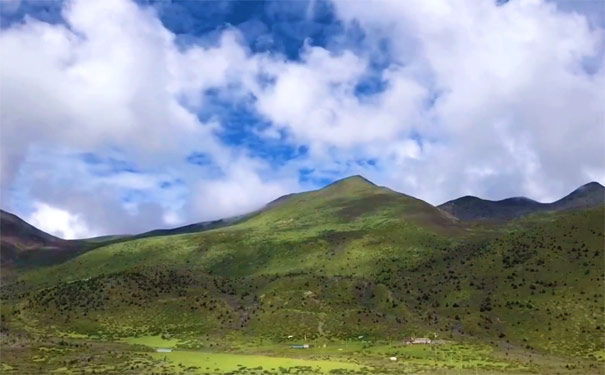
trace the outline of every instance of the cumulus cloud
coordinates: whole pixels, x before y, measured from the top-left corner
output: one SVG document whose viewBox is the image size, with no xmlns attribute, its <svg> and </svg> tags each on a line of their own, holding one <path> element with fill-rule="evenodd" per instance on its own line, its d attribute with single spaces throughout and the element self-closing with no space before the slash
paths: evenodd
<svg viewBox="0 0 605 375">
<path fill-rule="evenodd" d="M 176 160 L 194 146 L 211 142 L 210 127 L 200 123 L 194 112 L 189 111 L 182 103 L 192 91 L 199 92 L 211 87 L 225 85 L 228 81 L 229 66 L 239 64 L 236 58 L 243 55 L 242 49 L 227 32 L 219 45 L 213 48 L 192 48 L 181 52 L 174 43 L 174 35 L 167 31 L 151 11 L 143 9 L 128 1 L 111 0 L 102 2 L 71 1 L 66 3 L 62 13 L 68 25 L 53 25 L 32 19 L 4 30 L 0 36 L 0 49 L 3 57 L 0 67 L 3 130 L 2 181 L 10 184 L 17 162 L 32 144 L 50 144 L 93 149 L 109 145 L 126 150 L 142 161 Z"/>
<path fill-rule="evenodd" d="M 346 148 L 368 144 L 377 140 L 387 141 L 399 136 L 401 132 L 411 128 L 418 119 L 420 106 L 426 95 L 426 89 L 409 77 L 405 69 L 394 66 L 383 73 L 383 79 L 388 82 L 388 88 L 383 92 L 367 99 L 356 96 L 356 87 L 368 69 L 368 60 L 347 51 L 336 55 L 321 47 L 307 47 L 300 63 L 286 62 L 271 65 L 267 68 L 275 83 L 256 93 L 258 110 L 278 127 L 286 128 L 299 142 L 308 143 L 317 148 L 323 149 L 326 145 Z"/>
<path fill-rule="evenodd" d="M 307 170 L 313 181 L 324 181 L 355 173 L 437 204 L 467 193 L 494 199 L 523 194 L 539 200 L 555 199 L 591 179 L 605 183 L 605 83 L 603 22 L 587 13 L 587 6 L 577 11 L 567 3 L 532 0 L 513 0 L 501 5 L 491 0 L 349 2 L 334 0 L 335 15 L 344 30 L 361 34 L 355 45 L 335 38 L 319 46 L 309 39 L 294 61 L 273 50 L 255 54 L 246 45 L 247 37 L 230 27 L 212 31 L 209 40 L 197 34 L 186 45 L 164 26 L 154 11 L 126 0 L 95 2 L 76 0 L 66 2 L 61 13 L 65 22 L 52 24 L 28 18 L 0 31 L 0 95 L 1 99 L 0 180 L 2 205 L 40 223 L 54 215 L 78 229 L 68 233 L 65 226 L 52 229 L 66 235 L 129 233 L 240 214 L 259 207 L 282 194 L 301 190 L 299 170 Z M 241 103 L 263 122 L 263 127 L 253 129 L 253 146 L 227 142 L 219 136 L 230 124 L 216 112 L 210 97 L 231 103 L 221 110 L 236 111 Z M 250 149 L 263 142 L 307 150 L 294 159 L 277 165 Z M 317 5 L 280 3 L 269 6 L 269 11 L 302 12 L 312 21 Z M 191 155 L 204 155 L 197 161 L 187 163 Z"/>
<path fill-rule="evenodd" d="M 3 204 L 15 207 L 23 214 L 35 208 L 16 201 L 14 191 L 33 199 L 43 196 L 66 208 L 77 210 L 79 216 L 103 233 L 121 233 L 141 230 L 198 218 L 195 212 L 183 211 L 183 203 L 158 194 L 157 173 L 171 174 L 174 179 L 184 179 L 184 186 L 197 184 L 182 164 L 189 153 L 201 150 L 213 155 L 214 160 L 224 165 L 235 161 L 229 156 L 231 152 L 213 135 L 219 125 L 215 121 L 201 122 L 195 112 L 202 106 L 204 90 L 236 84 L 248 84 L 245 77 L 253 74 L 255 61 L 249 58 L 235 31 L 226 30 L 215 45 L 178 48 L 173 34 L 165 29 L 152 11 L 128 1 L 89 2 L 76 0 L 64 3 L 63 14 L 66 24 L 51 24 L 29 18 L 0 32 L 0 83 L 2 135 L 0 157 L 0 176 Z M 79 163 L 67 157 L 57 157 L 40 150 L 82 151 L 105 155 L 117 153 L 141 170 L 135 172 L 118 172 L 100 176 L 93 173 L 96 166 Z M 124 189 L 150 198 L 124 201 Z M 202 212 L 217 217 L 224 215 L 220 207 L 208 206 Z M 41 153 L 52 163 L 46 162 L 35 153 Z M 101 194 L 95 193 L 98 188 L 107 189 Z M 78 199 L 87 195 L 95 199 Z M 179 212 L 186 219 L 177 219 Z"/>
<path fill-rule="evenodd" d="M 211 181 L 200 181 L 195 188 L 193 202 L 202 220 L 217 219 L 213 211 L 203 212 L 209 208 L 218 209 L 227 217 L 233 216 L 254 211 L 270 201 L 298 189 L 297 178 L 284 179 L 271 182 L 264 181 L 258 174 L 254 173 L 254 169 L 244 166 L 238 166 L 231 169 L 227 177 Z"/>
<path fill-rule="evenodd" d="M 54 207 L 42 202 L 34 202 L 34 210 L 28 219 L 31 224 L 46 232 L 64 239 L 89 238 L 94 236 L 94 232 L 89 229 L 84 221 L 79 216 L 71 214 L 70 212 Z"/>
<path fill-rule="evenodd" d="M 415 175 L 418 182 L 417 189 L 402 181 L 398 185 L 436 202 L 464 193 L 473 193 L 496 198 L 517 194 L 526 194 L 539 199 L 552 199 L 591 179 L 605 181 L 604 168 L 604 93 L 605 79 L 602 60 L 595 71 L 587 71 L 582 63 L 600 53 L 603 45 L 603 30 L 590 27 L 585 17 L 559 11 L 555 5 L 541 1 L 512 1 L 500 6 L 492 1 L 459 1 L 376 2 L 370 7 L 363 3 L 337 2 L 339 15 L 350 22 L 358 22 L 376 40 L 387 37 L 391 42 L 391 59 L 415 70 L 424 87 L 430 88 L 436 97 L 433 106 L 424 111 L 426 122 L 419 129 L 421 137 L 438 142 L 424 149 L 418 162 L 408 163 L 387 180 L 397 184 L 398 176 Z"/>
</svg>

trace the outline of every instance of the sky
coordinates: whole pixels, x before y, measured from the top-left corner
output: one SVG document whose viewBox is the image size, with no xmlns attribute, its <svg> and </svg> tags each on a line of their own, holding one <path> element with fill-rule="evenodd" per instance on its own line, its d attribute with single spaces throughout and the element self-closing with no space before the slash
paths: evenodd
<svg viewBox="0 0 605 375">
<path fill-rule="evenodd" d="M 445 0 L 373 1 L 351 0 L 270 1 L 80 0 L 0 0 L 0 207 L 63 239 L 132 233 L 233 216 L 255 210 L 281 195 L 319 188 L 338 179 L 359 173 L 376 183 L 436 204 L 468 194 L 494 200 L 523 195 L 544 202 L 554 201 L 589 181 L 605 182 L 605 0 Z"/>
</svg>

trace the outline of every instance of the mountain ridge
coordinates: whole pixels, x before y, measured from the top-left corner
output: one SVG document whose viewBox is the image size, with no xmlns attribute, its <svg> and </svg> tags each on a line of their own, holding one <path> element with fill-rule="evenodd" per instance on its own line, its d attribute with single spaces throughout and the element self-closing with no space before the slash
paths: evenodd
<svg viewBox="0 0 605 375">
<path fill-rule="evenodd" d="M 172 228 L 154 229 L 138 234 L 117 236 L 111 234 L 97 238 L 89 239 L 65 240 L 45 232 L 28 223 L 16 215 L 4 210 L 0 209 L 0 238 L 4 238 L 5 246 L 9 246 L 8 241 L 18 236 L 18 232 L 10 229 L 13 223 L 20 223 L 22 233 L 29 233 L 18 244 L 18 248 L 39 248 L 51 243 L 57 244 L 90 240 L 91 242 L 112 243 L 126 240 L 156 236 L 185 234 L 199 232 L 223 227 L 247 219 L 283 203 L 302 194 L 324 192 L 334 189 L 346 189 L 347 187 L 357 189 L 380 189 L 404 196 L 423 201 L 412 196 L 392 190 L 386 187 L 379 186 L 361 175 L 353 175 L 335 181 L 319 189 L 283 195 L 267 203 L 261 208 L 252 212 L 232 217 L 193 223 Z M 596 181 L 592 181 L 581 186 L 558 200 L 548 203 L 542 203 L 523 196 L 506 198 L 499 200 L 489 200 L 470 195 L 463 196 L 446 202 L 442 204 L 433 206 L 459 219 L 466 220 L 472 220 L 477 218 L 464 212 L 460 212 L 460 203 L 471 202 L 494 207 L 486 209 L 505 209 L 509 204 L 532 208 L 531 213 L 548 208 L 555 210 L 582 208 L 605 203 L 605 187 Z M 524 212 L 509 215 L 490 214 L 480 219 L 503 218 L 509 219 L 523 216 Z M 582 198 L 581 203 L 576 202 L 578 198 Z M 480 209 L 485 210 L 483 205 Z"/>
<path fill-rule="evenodd" d="M 0 253 L 4 279 L 12 277 L 16 270 L 62 263 L 97 248 L 139 239 L 198 233 L 231 227 L 241 222 L 241 228 L 252 227 L 275 227 L 281 230 L 298 230 L 304 227 L 322 227 L 322 223 L 341 222 L 340 226 L 352 226 L 363 217 L 376 216 L 375 221 L 387 212 L 399 218 L 444 233 L 455 233 L 465 229 L 458 221 L 508 221 L 534 213 L 580 209 L 603 204 L 605 187 L 594 181 L 581 186 L 562 198 L 551 203 L 540 203 L 524 197 L 507 198 L 499 201 L 491 201 L 471 196 L 465 196 L 436 207 L 420 199 L 379 186 L 360 175 L 354 175 L 331 183 L 320 189 L 285 195 L 270 202 L 260 209 L 247 214 L 229 218 L 191 224 L 169 229 L 158 229 L 130 236 L 104 236 L 99 238 L 76 240 L 64 240 L 44 232 L 32 226 L 17 216 L 2 210 L 0 218 Z M 299 207 L 308 207 L 304 211 Z"/>
<path fill-rule="evenodd" d="M 605 187 L 598 183 L 593 181 L 579 187 L 565 196 L 555 201 L 548 203 L 543 203 L 524 197 L 513 197 L 500 200 L 489 200 L 469 195 L 448 201 L 436 207 L 449 213 L 462 220 L 470 221 L 479 220 L 508 220 L 539 212 L 552 211 L 557 211 L 586 208 L 598 205 L 603 205 L 605 202 Z"/>
</svg>

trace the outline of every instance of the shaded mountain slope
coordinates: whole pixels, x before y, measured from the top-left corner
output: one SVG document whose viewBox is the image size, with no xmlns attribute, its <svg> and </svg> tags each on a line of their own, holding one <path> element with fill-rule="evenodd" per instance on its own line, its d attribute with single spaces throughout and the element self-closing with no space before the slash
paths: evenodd
<svg viewBox="0 0 605 375">
<path fill-rule="evenodd" d="M 223 227 L 231 225 L 244 220 L 254 214 L 249 214 L 223 219 L 195 223 L 179 227 L 168 229 L 158 229 L 146 232 L 136 235 L 128 236 L 128 238 L 119 239 L 118 241 L 131 240 L 135 239 L 159 236 L 166 236 L 184 234 L 195 233 Z"/>
<path fill-rule="evenodd" d="M 0 230 L 1 238 L 4 243 L 10 244 L 17 249 L 22 250 L 45 246 L 49 246 L 65 241 L 42 231 L 29 224 L 17 216 L 2 210 L 0 210 Z"/>
<path fill-rule="evenodd" d="M 445 211 L 462 220 L 508 220 L 519 217 L 538 212 L 549 211 L 556 211 L 574 209 L 583 209 L 605 204 L 605 188 L 597 182 L 592 182 L 580 187 L 560 200 L 550 203 L 542 203 L 523 197 L 510 198 L 498 201 L 487 200 L 472 196 L 465 196 L 442 204 L 437 207 Z"/>
<path fill-rule="evenodd" d="M 51 235 L 29 224 L 13 214 L 0 210 L 0 265 L 2 269 L 2 278 L 6 280 L 11 279 L 18 270 L 38 267 L 59 264 L 96 248 L 143 238 L 175 235 L 200 232 L 230 225 L 245 219 L 251 215 L 245 215 L 232 218 L 197 223 L 170 229 L 159 229 L 135 235 L 111 235 L 85 239 L 71 240 L 65 240 Z"/>
<path fill-rule="evenodd" d="M 549 209 L 556 210 L 576 209 L 587 208 L 605 204 L 605 187 L 596 182 L 591 182 L 584 185 L 575 190 L 568 195 L 559 200 L 549 204 Z"/>
<path fill-rule="evenodd" d="M 64 240 L 44 232 L 29 224 L 17 216 L 4 211 L 0 209 L 0 254 L 1 264 L 3 268 L 3 279 L 10 274 L 10 269 L 21 266 L 32 266 L 53 264 L 70 258 L 79 254 L 79 246 L 77 242 L 73 241 Z"/>
</svg>

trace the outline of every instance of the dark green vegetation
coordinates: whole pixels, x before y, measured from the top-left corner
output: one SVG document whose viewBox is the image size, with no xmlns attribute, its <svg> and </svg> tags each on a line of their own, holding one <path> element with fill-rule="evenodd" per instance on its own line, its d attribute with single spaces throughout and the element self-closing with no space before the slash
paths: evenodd
<svg viewBox="0 0 605 375">
<path fill-rule="evenodd" d="M 425 202 L 372 184 L 361 177 L 351 177 L 317 191 L 287 196 L 232 224 L 198 233 L 100 240 L 87 252 L 55 265 L 21 268 L 2 284 L 2 369 L 8 373 L 42 373 L 54 370 L 129 373 L 165 373 L 302 374 L 306 373 L 393 374 L 422 371 L 442 374 L 509 373 L 603 374 L 605 354 L 603 281 L 605 276 L 604 224 L 605 208 L 601 203 L 538 212 L 505 222 L 463 221 Z M 404 345 L 409 337 L 429 337 L 438 340 L 432 345 Z M 155 353 L 149 348 L 175 346 L 173 353 Z M 289 349 L 289 344 L 313 344 L 311 349 Z"/>
</svg>

